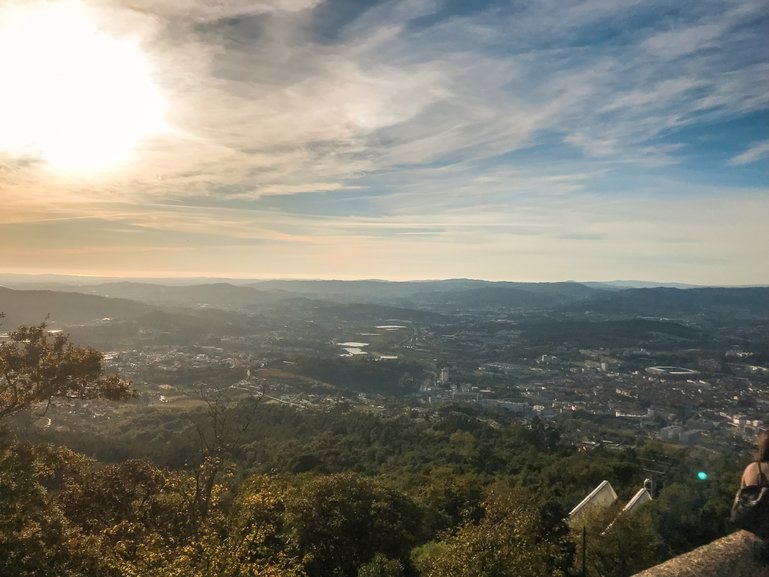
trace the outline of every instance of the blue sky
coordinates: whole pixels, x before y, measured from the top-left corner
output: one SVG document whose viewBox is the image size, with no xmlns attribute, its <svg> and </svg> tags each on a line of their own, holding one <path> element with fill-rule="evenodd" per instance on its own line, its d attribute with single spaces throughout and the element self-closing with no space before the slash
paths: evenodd
<svg viewBox="0 0 769 577">
<path fill-rule="evenodd" d="M 7 208 L 0 217 L 0 265 L 7 271 L 108 275 L 414 279 L 464 277 L 529 281 L 634 279 L 712 284 L 769 284 L 769 48 L 769 11 L 764 0 L 633 1 L 585 0 L 500 1 L 416 0 L 376 1 L 350 0 L 61 0 L 89 11 L 100 34 L 136 43 L 164 100 L 165 130 L 141 137 L 121 164 L 102 170 L 59 171 L 33 149 L 4 148 L 0 113 L 0 185 Z M 14 1 L 0 0 L 0 25 L 4 14 Z"/>
</svg>

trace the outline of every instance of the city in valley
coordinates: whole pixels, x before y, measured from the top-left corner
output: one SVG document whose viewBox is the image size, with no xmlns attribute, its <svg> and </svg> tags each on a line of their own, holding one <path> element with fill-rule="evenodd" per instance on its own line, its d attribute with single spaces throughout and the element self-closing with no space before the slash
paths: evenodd
<svg viewBox="0 0 769 577">
<path fill-rule="evenodd" d="M 461 280 L 413 282 L 356 281 L 241 281 L 180 284 L 111 281 L 82 284 L 75 278 L 47 280 L 34 277 L 13 277 L 0 290 L 0 308 L 6 312 L 3 329 L 44 322 L 49 333 L 66 332 L 74 341 L 104 350 L 107 369 L 132 379 L 139 396 L 126 407 L 101 401 L 57 403 L 34 426 L 60 434 L 72 429 L 114 427 L 115 421 L 137 419 L 144 413 L 194 411 L 214 397 L 232 400 L 258 397 L 261 403 L 279 403 L 306 412 L 340 410 L 427 415 L 445 404 L 471 406 L 477 419 L 493 421 L 495 414 L 527 422 L 536 417 L 544 421 L 572 418 L 590 425 L 566 433 L 586 450 L 600 446 L 620 449 L 646 437 L 721 452 L 752 441 L 769 407 L 769 289 L 761 287 L 732 288 L 659 286 L 632 288 L 632 283 L 508 283 Z"/>
</svg>

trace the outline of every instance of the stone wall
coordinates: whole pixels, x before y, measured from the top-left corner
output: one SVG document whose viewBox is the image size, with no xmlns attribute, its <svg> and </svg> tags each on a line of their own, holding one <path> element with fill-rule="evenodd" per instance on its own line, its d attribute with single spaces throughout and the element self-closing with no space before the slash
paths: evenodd
<svg viewBox="0 0 769 577">
<path fill-rule="evenodd" d="M 738 531 L 706 545 L 637 574 L 632 577 L 769 577 L 769 565 L 759 562 L 754 555 L 754 550 L 761 542 L 750 533 L 745 531 Z"/>
</svg>

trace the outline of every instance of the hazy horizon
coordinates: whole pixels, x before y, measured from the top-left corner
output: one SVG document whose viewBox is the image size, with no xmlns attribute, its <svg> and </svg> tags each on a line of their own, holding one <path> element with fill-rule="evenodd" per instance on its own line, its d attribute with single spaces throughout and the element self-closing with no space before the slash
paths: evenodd
<svg viewBox="0 0 769 577">
<path fill-rule="evenodd" d="M 75 285 L 79 282 L 90 284 L 117 282 L 143 282 L 154 284 L 190 285 L 217 282 L 251 283 L 263 281 L 338 282 L 426 283 L 452 281 L 473 281 L 487 283 L 556 283 L 603 284 L 620 286 L 627 285 L 627 288 L 664 287 L 689 288 L 703 288 L 716 287 L 731 288 L 768 287 L 769 283 L 739 284 L 699 284 L 685 283 L 673 280 L 615 279 L 564 279 L 548 281 L 533 279 L 518 280 L 499 278 L 453 277 L 439 278 L 407 278 L 319 277 L 298 276 L 292 277 L 228 276 L 135 276 L 107 275 L 88 275 L 45 273 L 12 273 L 0 272 L 0 286 L 9 279 L 24 282 L 54 283 L 59 282 Z"/>
<path fill-rule="evenodd" d="M 113 277 L 409 279 L 468 278 L 533 282 L 630 279 L 716 286 L 769 284 L 769 94 L 768 14 L 764 0 L 609 2 L 605 0 L 547 0 L 526 6 L 507 1 L 409 0 L 229 0 L 0 0 L 0 193 L 0 271 Z"/>
</svg>

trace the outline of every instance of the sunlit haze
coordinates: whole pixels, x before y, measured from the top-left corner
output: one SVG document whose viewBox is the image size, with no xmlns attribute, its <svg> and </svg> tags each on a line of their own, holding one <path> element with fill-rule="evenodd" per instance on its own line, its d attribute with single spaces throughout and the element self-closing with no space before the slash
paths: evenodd
<svg viewBox="0 0 769 577">
<path fill-rule="evenodd" d="M 769 96 L 768 13 L 765 0 L 684 0 L 652 2 L 546 0 L 525 5 L 508 1 L 402 0 L 375 2 L 352 0 L 48 0 L 0 1 L 0 272 L 162 277 L 188 276 L 405 279 L 463 277 L 529 281 L 633 279 L 708 284 L 769 284 Z"/>
<path fill-rule="evenodd" d="M 0 32 L 0 75 L 3 79 L 3 89 L 0 94 L 0 149 L 18 157 L 39 155 L 46 164 L 68 172 L 81 171 L 86 172 L 108 169 L 125 159 L 142 138 L 163 129 L 163 100 L 151 77 L 151 72 L 134 40 L 115 38 L 99 30 L 86 5 L 72 1 L 56 2 L 26 2 L 22 5 L 11 5 L 3 10 Z"/>
</svg>

